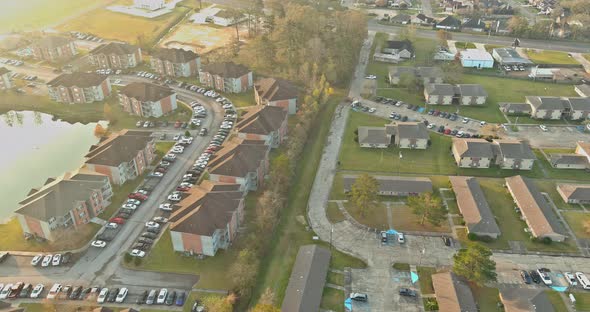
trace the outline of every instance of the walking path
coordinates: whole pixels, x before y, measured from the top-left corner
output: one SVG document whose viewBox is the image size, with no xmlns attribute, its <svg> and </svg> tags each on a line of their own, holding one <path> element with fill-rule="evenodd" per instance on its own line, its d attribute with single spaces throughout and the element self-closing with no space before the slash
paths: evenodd
<svg viewBox="0 0 590 312">
<path fill-rule="evenodd" d="M 580 53 L 571 53 L 572 57 L 582 65 L 587 73 L 590 73 L 590 61 L 589 61 Z"/>
</svg>

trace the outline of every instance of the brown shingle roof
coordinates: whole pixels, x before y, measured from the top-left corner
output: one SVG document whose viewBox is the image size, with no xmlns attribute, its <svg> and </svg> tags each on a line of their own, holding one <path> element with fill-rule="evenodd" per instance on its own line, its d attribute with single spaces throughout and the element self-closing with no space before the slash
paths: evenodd
<svg viewBox="0 0 590 312">
<path fill-rule="evenodd" d="M 480 234 L 484 234 L 488 233 L 500 235 L 501 233 L 499 228 L 484 195 L 484 194 L 477 180 L 473 177 L 453 176 L 449 176 L 449 179 L 456 197 L 458 207 L 462 214 L 470 233 Z"/>
<path fill-rule="evenodd" d="M 530 229 L 535 237 L 542 237 L 545 235 L 550 235 L 559 234 L 564 235 L 564 230 L 560 224 L 555 213 L 549 205 L 546 200 L 535 185 L 533 181 L 528 178 L 520 176 L 506 177 L 506 184 L 511 191 L 514 200 L 524 216 L 530 225 Z"/>
<path fill-rule="evenodd" d="M 139 47 L 125 43 L 109 42 L 109 43 L 101 45 L 97 47 L 90 51 L 90 54 L 100 54 L 113 55 L 111 54 L 118 55 L 127 55 L 136 53 L 138 51 Z"/>
<path fill-rule="evenodd" d="M 117 166 L 122 163 L 131 161 L 142 150 L 147 146 L 148 142 L 152 141 L 151 132 L 145 131 L 122 130 L 121 132 L 113 134 L 109 137 L 98 144 L 91 147 L 89 153 L 85 156 L 87 159 L 85 163 L 110 166 Z"/>
<path fill-rule="evenodd" d="M 232 62 L 224 62 L 220 63 L 214 63 L 203 66 L 202 71 L 209 73 L 213 75 L 218 75 L 225 78 L 239 78 L 251 72 L 248 68 L 240 64 L 236 64 Z"/>
<path fill-rule="evenodd" d="M 167 97 L 173 94 L 173 90 L 167 87 L 161 86 L 155 84 L 142 82 L 133 82 L 122 88 L 120 92 L 128 97 L 133 98 L 139 101 L 144 102 L 155 102 Z"/>
<path fill-rule="evenodd" d="M 61 47 L 70 43 L 72 41 L 71 40 L 65 37 L 59 36 L 46 36 L 36 41 L 35 42 L 34 44 L 42 48 L 53 49 Z"/>
<path fill-rule="evenodd" d="M 236 125 L 236 129 L 241 133 L 249 133 L 254 134 L 267 135 L 279 129 L 287 117 L 288 113 L 282 107 L 268 106 L 256 106 L 248 111 L 240 120 Z"/>
<path fill-rule="evenodd" d="M 491 143 L 483 139 L 473 139 L 453 138 L 453 145 L 457 151 L 460 157 L 470 157 L 493 158 L 494 156 L 493 150 L 491 146 Z"/>
<path fill-rule="evenodd" d="M 557 188 L 563 196 L 565 196 L 564 200 L 571 200 L 571 199 L 583 201 L 590 201 L 590 185 L 568 184 L 558 184 Z"/>
<path fill-rule="evenodd" d="M 205 180 L 198 186 L 191 188 L 188 192 L 188 196 L 184 198 L 176 205 L 181 207 L 171 215 L 170 219 L 171 223 L 170 230 L 177 232 L 189 233 L 198 235 L 211 236 L 218 229 L 224 229 L 231 220 L 233 214 L 238 208 L 243 198 L 244 193 L 240 190 L 240 184 L 234 184 L 216 183 Z"/>
<path fill-rule="evenodd" d="M 209 163 L 208 171 L 213 174 L 223 175 L 237 177 L 245 177 L 248 173 L 257 171 L 263 161 L 266 157 L 270 147 L 262 144 L 247 144 L 242 140 L 238 140 L 236 139 L 225 144 L 212 159 Z"/>
<path fill-rule="evenodd" d="M 452 272 L 436 273 L 432 275 L 432 282 L 439 308 L 439 311 L 450 312 L 473 312 L 478 311 L 472 292 L 468 284 L 461 278 Z"/>
<path fill-rule="evenodd" d="M 186 63 L 195 60 L 200 56 L 192 51 L 182 49 L 170 48 L 172 49 L 164 48 L 158 50 L 154 53 L 152 57 L 168 61 L 174 63 Z"/>
<path fill-rule="evenodd" d="M 586 154 L 586 155 L 590 155 L 590 142 L 586 142 L 578 141 L 577 144 L 577 148 L 575 149 L 579 149 L 583 150 Z"/>
<path fill-rule="evenodd" d="M 298 87 L 288 81 L 283 79 L 273 78 L 265 78 L 259 80 L 255 85 L 256 91 L 262 98 L 269 101 L 290 100 L 298 97 L 299 93 Z"/>
<path fill-rule="evenodd" d="M 54 87 L 62 86 L 67 87 L 75 87 L 86 88 L 91 87 L 98 86 L 104 82 L 109 77 L 105 75 L 101 75 L 94 73 L 76 72 L 71 73 L 65 73 L 60 75 L 47 83 L 47 85 Z"/>
</svg>

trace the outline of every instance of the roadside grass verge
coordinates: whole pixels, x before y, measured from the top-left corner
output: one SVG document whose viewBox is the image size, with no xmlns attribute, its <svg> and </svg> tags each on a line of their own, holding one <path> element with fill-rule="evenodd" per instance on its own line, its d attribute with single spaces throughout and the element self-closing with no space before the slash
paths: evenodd
<svg viewBox="0 0 590 312">
<path fill-rule="evenodd" d="M 255 106 L 256 104 L 254 96 L 254 92 L 252 88 L 249 91 L 237 94 L 224 93 L 223 96 L 230 100 L 236 108 Z"/>
<path fill-rule="evenodd" d="M 377 202 L 373 208 L 369 210 L 369 209 L 363 214 L 361 210 L 355 205 L 349 202 L 343 204 L 351 217 L 360 223 L 369 227 L 374 228 L 378 230 L 386 230 L 389 228 L 388 221 L 387 209 L 385 205 L 381 202 Z"/>
<path fill-rule="evenodd" d="M 455 43 L 455 47 L 458 49 L 475 49 L 476 47 L 474 43 L 468 42 L 464 42 L 458 41 L 456 42 Z"/>
<path fill-rule="evenodd" d="M 328 219 L 331 223 L 337 223 L 345 220 L 345 217 L 340 210 L 337 203 L 333 202 L 328 202 L 327 210 L 326 212 Z"/>
<path fill-rule="evenodd" d="M 335 289 L 328 287 L 324 288 L 320 306 L 322 309 L 334 311 L 339 312 L 344 312 L 344 292 L 341 290 Z"/>
<path fill-rule="evenodd" d="M 410 265 L 407 263 L 395 263 L 391 266 L 395 269 L 399 271 L 410 271 Z"/>
<path fill-rule="evenodd" d="M 339 273 L 332 272 L 328 272 L 327 279 L 326 283 L 334 284 L 335 285 L 344 286 L 344 275 Z"/>
<path fill-rule="evenodd" d="M 556 312 L 565 312 L 569 311 L 559 292 L 551 290 L 545 290 L 546 293 L 552 305 Z M 586 311 L 588 310 L 578 309 L 578 311 Z M 576 304 L 576 308 L 578 307 Z"/>
<path fill-rule="evenodd" d="M 525 49 L 525 53 L 530 60 L 537 64 L 566 64 L 579 65 L 579 63 L 573 58 L 569 56 L 567 52 L 554 51 L 548 50 L 541 50 L 541 51 L 533 49 Z"/>
<path fill-rule="evenodd" d="M 439 226 L 434 226 L 426 222 L 422 225 L 420 222 L 420 216 L 414 214 L 411 208 L 406 205 L 396 204 L 391 204 L 392 214 L 392 220 L 393 226 L 396 230 L 405 231 L 414 231 L 437 232 L 441 232 L 446 233 L 451 232 L 450 227 L 446 218 L 441 222 Z"/>
<path fill-rule="evenodd" d="M 575 292 L 574 295 L 576 300 L 576 304 L 575 306 L 578 311 L 590 311 L 590 293 L 586 292 L 585 293 L 579 292 Z"/>
</svg>

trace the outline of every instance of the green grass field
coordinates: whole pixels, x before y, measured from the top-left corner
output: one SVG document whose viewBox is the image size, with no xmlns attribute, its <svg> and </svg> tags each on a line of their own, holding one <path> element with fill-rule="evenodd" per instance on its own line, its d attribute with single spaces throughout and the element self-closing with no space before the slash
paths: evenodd
<svg viewBox="0 0 590 312">
<path fill-rule="evenodd" d="M 576 306 L 577 311 L 590 311 L 590 293 L 588 292 L 576 292 L 575 291 L 574 296 L 576 299 L 576 303 L 575 308 Z"/>
<path fill-rule="evenodd" d="M 5 33 L 15 31 L 24 31 L 47 27 L 60 22 L 62 20 L 92 7 L 106 4 L 112 1 L 107 0 L 79 0 L 75 1 L 67 0 L 56 0 L 52 1 L 40 0 L 24 0 L 20 1 L 8 0 L 0 0 L 0 5 L 3 9 L 0 12 L 0 33 Z"/>
<path fill-rule="evenodd" d="M 320 306 L 322 309 L 334 311 L 339 312 L 344 312 L 344 292 L 341 290 L 325 287 L 324 289 Z"/>
<path fill-rule="evenodd" d="M 489 51 L 487 52 L 492 53 L 493 49 L 505 47 L 507 47 L 502 45 L 486 44 L 485 47 L 486 51 Z"/>
<path fill-rule="evenodd" d="M 417 267 L 417 273 L 419 277 L 419 282 L 421 293 L 422 294 L 434 294 L 434 291 L 432 281 L 432 274 L 436 274 L 436 268 L 432 267 Z"/>
<path fill-rule="evenodd" d="M 568 56 L 568 53 L 564 52 L 545 50 L 537 52 L 537 51 L 530 49 L 526 49 L 526 54 L 530 60 L 537 64 L 569 64 L 580 65 L 574 58 Z"/>
<path fill-rule="evenodd" d="M 253 106 L 256 105 L 253 89 L 249 90 L 249 91 L 237 94 L 231 94 L 227 93 L 222 95 L 224 96 L 232 102 L 234 106 L 238 108 L 243 107 Z"/>
<path fill-rule="evenodd" d="M 67 21 L 59 26 L 57 30 L 64 31 L 79 31 L 92 34 L 106 39 L 119 40 L 137 44 L 146 43 L 151 44 L 161 34 L 168 29 L 181 16 L 187 13 L 189 9 L 182 7 L 176 7 L 173 12 L 156 18 L 150 19 L 114 12 L 101 8 L 88 12 L 74 19 Z"/>
<path fill-rule="evenodd" d="M 455 47 L 458 49 L 475 49 L 476 47 L 474 43 L 468 42 L 464 42 L 458 41 L 456 42 L 455 43 Z"/>
<path fill-rule="evenodd" d="M 329 202 L 327 207 L 326 212 L 328 219 L 331 223 L 336 223 L 345 220 L 345 218 L 341 211 L 340 211 L 337 203 L 333 202 Z"/>
<path fill-rule="evenodd" d="M 577 238 L 590 239 L 590 213 L 579 212 L 571 211 L 562 212 L 563 217 L 564 217 L 574 232 Z"/>
<path fill-rule="evenodd" d="M 545 290 L 546 293 L 552 305 L 556 312 L 565 312 L 569 311 L 564 302 L 559 292 L 550 290 Z M 580 309 L 579 309 L 579 311 L 585 311 Z"/>
<path fill-rule="evenodd" d="M 373 208 L 367 210 L 364 215 L 359 208 L 351 203 L 345 203 L 345 206 L 349 214 L 358 222 L 371 228 L 374 228 L 378 230 L 386 230 L 389 228 L 388 221 L 388 217 L 385 205 L 381 203 L 377 203 Z"/>
<path fill-rule="evenodd" d="M 477 285 L 471 284 L 471 288 L 474 296 L 479 308 L 479 312 L 498 312 L 505 311 L 497 305 L 500 302 L 499 297 L 499 291 L 497 288 L 485 287 L 478 287 Z"/>
</svg>

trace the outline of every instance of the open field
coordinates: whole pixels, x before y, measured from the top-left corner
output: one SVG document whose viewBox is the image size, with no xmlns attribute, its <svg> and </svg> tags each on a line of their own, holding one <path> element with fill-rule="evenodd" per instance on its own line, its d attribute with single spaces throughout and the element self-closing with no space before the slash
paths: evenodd
<svg viewBox="0 0 590 312">
<path fill-rule="evenodd" d="M 341 290 L 335 289 L 328 287 L 324 288 L 320 306 L 322 309 L 329 310 L 337 312 L 344 312 L 344 292 Z"/>
<path fill-rule="evenodd" d="M 349 202 L 344 204 L 349 214 L 358 222 L 371 228 L 374 228 L 381 231 L 389 229 L 388 220 L 386 206 L 380 202 L 376 203 L 375 207 L 366 210 L 363 216 L 362 212 L 357 206 Z"/>
<path fill-rule="evenodd" d="M 75 1 L 67 0 L 56 0 L 52 1 L 40 0 L 23 0 L 19 1 L 9 0 L 0 0 L 0 7 L 4 8 L 0 12 L 0 33 L 4 33 L 14 31 L 25 31 L 48 27 L 61 21 L 66 18 L 84 11 L 95 6 L 101 6 L 113 1 L 111 0 L 79 0 Z"/>
<path fill-rule="evenodd" d="M 590 311 L 590 293 L 588 292 L 583 292 L 585 293 L 579 292 L 575 292 L 574 295 L 576 299 L 576 304 L 575 306 L 578 311 Z"/>
<path fill-rule="evenodd" d="M 486 51 L 489 51 L 487 52 L 492 53 L 493 49 L 505 47 L 507 47 L 502 45 L 486 44 L 485 47 Z"/>
<path fill-rule="evenodd" d="M 159 45 L 166 48 L 178 48 L 191 50 L 199 54 L 204 54 L 221 47 L 223 47 L 231 42 L 236 36 L 234 27 L 219 27 L 189 23 L 178 26 L 174 31 L 163 38 Z M 240 38 L 246 37 L 247 30 L 241 27 L 240 32 Z"/>
<path fill-rule="evenodd" d="M 537 161 L 535 163 L 535 168 L 543 167 L 543 171 L 547 173 L 547 177 L 554 179 L 561 180 L 573 180 L 588 181 L 590 180 L 590 176 L 585 170 L 565 169 L 559 169 L 553 168 L 547 160 L 540 151 L 535 149 L 533 151 L 537 157 Z"/>
<path fill-rule="evenodd" d="M 580 65 L 575 59 L 571 57 L 565 52 L 554 51 L 548 50 L 542 50 L 542 51 L 531 49 L 526 49 L 526 54 L 530 60 L 537 64 L 569 64 Z"/>
<path fill-rule="evenodd" d="M 119 40 L 141 45 L 151 45 L 164 32 L 180 18 L 188 12 L 188 8 L 176 7 L 173 12 L 156 18 L 150 19 L 110 11 L 103 8 L 96 9 L 86 13 L 74 19 L 68 21 L 58 26 L 58 30 L 63 31 L 79 31 L 92 34 L 106 39 Z"/>
<path fill-rule="evenodd" d="M 590 213 L 579 212 L 573 211 L 568 211 L 566 212 L 562 212 L 563 217 L 564 217 L 574 232 L 577 238 L 582 239 L 590 239 Z"/>
<path fill-rule="evenodd" d="M 418 216 L 413 213 L 411 208 L 406 205 L 392 204 L 391 207 L 392 211 L 393 223 L 394 229 L 401 231 L 415 231 L 438 232 L 442 232 L 447 233 L 451 231 L 447 219 L 443 219 L 439 226 L 434 226 L 426 222 L 422 225 L 420 223 L 420 216 Z"/>
</svg>

